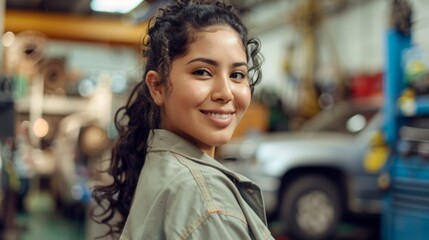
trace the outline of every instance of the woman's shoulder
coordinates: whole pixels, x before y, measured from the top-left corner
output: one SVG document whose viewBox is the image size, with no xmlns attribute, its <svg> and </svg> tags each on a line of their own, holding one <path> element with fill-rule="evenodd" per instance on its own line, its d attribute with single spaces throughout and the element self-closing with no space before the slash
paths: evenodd
<svg viewBox="0 0 429 240">
<path fill-rule="evenodd" d="M 166 188 L 164 190 L 174 193 L 174 195 L 178 195 L 182 194 L 187 195 L 196 194 L 201 195 L 202 199 L 218 202 L 222 202 L 228 199 L 228 201 L 234 201 L 239 194 L 235 185 L 225 173 L 209 164 L 206 164 L 200 161 L 196 161 L 186 156 L 172 152 L 167 151 L 163 152 L 160 152 L 155 155 L 151 155 L 145 165 L 148 174 L 156 178 L 159 178 L 160 184 L 162 181 Z"/>
<path fill-rule="evenodd" d="M 146 180 L 151 176 L 153 177 L 148 181 L 152 183 L 148 187 L 155 191 L 154 194 L 158 196 L 158 200 L 166 201 L 164 206 L 180 206 L 180 211 L 174 214 L 179 214 L 183 211 L 188 218 L 197 218 L 203 216 L 200 214 L 219 214 L 227 216 L 233 216 L 245 224 L 246 221 L 243 212 L 237 199 L 241 197 L 238 190 L 226 174 L 217 168 L 186 156 L 166 151 L 152 156 L 145 166 L 147 171 Z"/>
<path fill-rule="evenodd" d="M 222 206 L 228 205 L 228 207 L 236 208 L 238 205 L 236 198 L 240 196 L 238 189 L 230 178 L 222 171 L 210 165 L 199 162 L 197 162 L 182 156 L 178 156 L 179 161 L 183 161 L 182 165 L 189 174 L 184 174 L 174 183 L 180 185 L 184 188 L 191 188 L 193 189 L 187 189 L 190 191 L 195 188 L 207 202 L 213 203 L 219 206 L 224 205 Z M 182 190 L 187 191 L 186 189 Z"/>
</svg>

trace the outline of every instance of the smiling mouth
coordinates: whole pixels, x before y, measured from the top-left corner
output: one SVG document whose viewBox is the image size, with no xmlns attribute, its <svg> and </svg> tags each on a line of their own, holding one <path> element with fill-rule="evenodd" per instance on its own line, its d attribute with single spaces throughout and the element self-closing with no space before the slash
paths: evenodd
<svg viewBox="0 0 429 240">
<path fill-rule="evenodd" d="M 233 114 L 232 112 L 230 113 L 218 113 L 212 112 L 200 111 L 204 114 L 209 116 L 210 117 L 220 119 L 226 119 L 230 118 Z"/>
</svg>

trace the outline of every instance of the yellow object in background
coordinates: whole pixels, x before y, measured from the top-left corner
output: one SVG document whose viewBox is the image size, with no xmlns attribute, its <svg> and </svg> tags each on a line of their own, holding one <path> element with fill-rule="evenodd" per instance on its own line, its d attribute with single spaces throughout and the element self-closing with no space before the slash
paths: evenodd
<svg viewBox="0 0 429 240">
<path fill-rule="evenodd" d="M 427 68 L 426 67 L 425 63 L 421 61 L 414 60 L 407 64 L 405 69 L 408 74 L 412 75 L 419 74 L 425 72 Z"/>
<path fill-rule="evenodd" d="M 398 100 L 398 104 L 400 109 L 404 115 L 409 116 L 411 116 L 415 114 L 415 108 L 416 110 L 415 103 L 415 99 L 416 95 L 414 91 L 410 89 L 405 89 L 402 93 Z"/>
<path fill-rule="evenodd" d="M 386 143 L 383 135 L 382 132 L 375 132 L 372 138 L 371 139 L 371 145 L 368 151 L 365 156 L 364 161 L 364 168 L 367 172 L 374 173 L 380 171 L 380 170 L 385 164 L 386 163 L 389 156 L 389 149 Z"/>
</svg>

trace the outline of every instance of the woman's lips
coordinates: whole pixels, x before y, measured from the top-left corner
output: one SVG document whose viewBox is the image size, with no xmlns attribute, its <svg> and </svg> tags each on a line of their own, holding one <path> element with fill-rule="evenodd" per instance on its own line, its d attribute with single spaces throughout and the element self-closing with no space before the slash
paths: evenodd
<svg viewBox="0 0 429 240">
<path fill-rule="evenodd" d="M 226 119 L 231 117 L 232 115 L 232 113 L 220 113 L 206 112 L 208 113 L 204 113 L 207 115 L 214 118 L 222 119 Z"/>
<path fill-rule="evenodd" d="M 215 125 L 219 127 L 226 127 L 232 122 L 233 116 L 235 112 L 233 111 L 215 111 L 201 110 L 201 111 L 207 118 L 207 119 Z"/>
</svg>

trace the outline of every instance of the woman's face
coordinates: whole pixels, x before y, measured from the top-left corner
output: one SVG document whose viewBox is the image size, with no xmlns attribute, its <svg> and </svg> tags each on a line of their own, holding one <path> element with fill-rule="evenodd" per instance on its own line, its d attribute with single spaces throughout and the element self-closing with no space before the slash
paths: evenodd
<svg viewBox="0 0 429 240">
<path fill-rule="evenodd" d="M 187 54 L 173 61 L 169 77 L 171 85 L 164 90 L 161 108 L 161 128 L 166 129 L 186 139 L 208 154 L 213 156 L 215 147 L 223 144 L 230 140 L 235 129 L 250 103 L 251 95 L 247 73 L 248 71 L 246 55 L 239 35 L 228 26 L 214 26 L 196 34 L 196 40 L 189 45 Z"/>
</svg>

